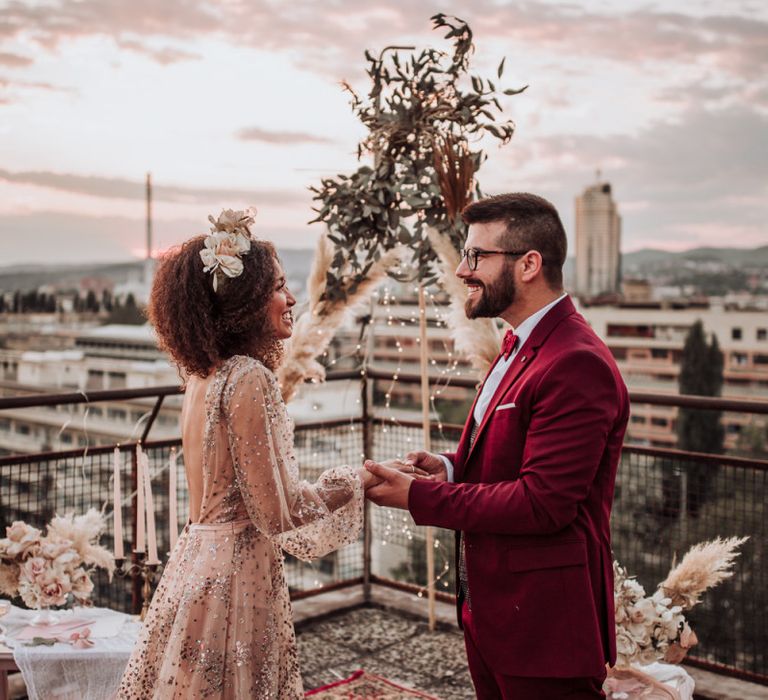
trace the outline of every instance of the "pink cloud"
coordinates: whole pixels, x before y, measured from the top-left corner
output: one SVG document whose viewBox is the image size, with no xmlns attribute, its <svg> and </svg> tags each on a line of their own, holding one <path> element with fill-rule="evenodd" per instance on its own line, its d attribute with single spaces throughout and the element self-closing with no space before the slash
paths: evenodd
<svg viewBox="0 0 768 700">
<path fill-rule="evenodd" d="M 11 67 L 22 67 L 30 65 L 33 63 L 33 59 L 13 53 L 7 52 L 0 52 L 0 65 Z"/>
<path fill-rule="evenodd" d="M 63 39 L 95 35 L 113 36 L 137 49 L 141 46 L 160 63 L 194 57 L 176 49 L 156 49 L 146 44 L 149 38 L 187 39 L 218 35 L 238 44 L 266 50 L 300 52 L 302 67 L 338 73 L 348 67 L 350 59 L 359 60 L 363 48 L 389 44 L 393 38 L 429 34 L 429 12 L 421 4 L 402 0 L 381 4 L 341 0 L 329 7 L 310 0 L 293 0 L 288 11 L 267 0 L 231 0 L 223 5 L 199 0 L 137 0 L 129 4 L 118 0 L 60 0 L 54 5 L 26 5 L 17 1 L 4 10 L 0 36 L 13 37 L 29 31 L 45 46 L 56 47 Z M 768 58 L 768 23 L 757 18 L 731 15 L 692 16 L 683 13 L 646 9 L 617 13 L 602 13 L 568 5 L 531 2 L 502 6 L 491 0 L 476 0 L 471 9 L 455 1 L 447 0 L 442 11 L 457 13 L 471 22 L 479 41 L 495 38 L 511 43 L 547 47 L 568 56 L 606 57 L 621 63 L 656 61 L 686 64 L 700 61 L 741 77 L 761 78 Z"/>
<path fill-rule="evenodd" d="M 16 172 L 0 169 L 0 180 L 21 184 L 29 184 L 61 191 L 109 199 L 119 199 L 140 200 L 145 198 L 145 185 L 143 181 L 42 171 L 34 172 Z M 307 197 L 305 191 L 279 190 L 246 190 L 165 185 L 156 183 L 153 189 L 154 198 L 161 201 L 187 203 L 229 201 L 235 200 L 252 201 L 267 201 L 274 205 L 305 204 Z"/>
<path fill-rule="evenodd" d="M 203 58 L 202 54 L 170 47 L 156 48 L 151 47 L 147 43 L 135 40 L 119 40 L 118 45 L 122 48 L 138 52 L 148 56 L 153 60 L 162 65 L 168 65 L 184 61 L 193 60 L 199 60 Z"/>
<path fill-rule="evenodd" d="M 300 132 L 269 130 L 258 127 L 243 128 L 236 134 L 237 138 L 243 141 L 255 141 L 272 144 L 281 145 L 322 144 L 334 143 L 332 139 L 305 132 Z"/>
</svg>

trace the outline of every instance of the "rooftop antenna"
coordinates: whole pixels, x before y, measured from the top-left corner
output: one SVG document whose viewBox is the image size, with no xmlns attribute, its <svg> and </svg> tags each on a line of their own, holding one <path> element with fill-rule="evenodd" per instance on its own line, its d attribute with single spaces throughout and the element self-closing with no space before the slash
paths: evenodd
<svg viewBox="0 0 768 700">
<path fill-rule="evenodd" d="M 596 182 L 599 184 L 601 181 L 601 169 L 598 167 L 595 172 L 596 172 Z"/>
</svg>

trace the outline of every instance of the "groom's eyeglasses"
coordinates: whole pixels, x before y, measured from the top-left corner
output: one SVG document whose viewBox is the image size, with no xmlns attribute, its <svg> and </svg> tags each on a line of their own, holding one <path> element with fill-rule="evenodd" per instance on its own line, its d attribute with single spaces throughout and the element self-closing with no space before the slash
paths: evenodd
<svg viewBox="0 0 768 700">
<path fill-rule="evenodd" d="M 491 255 L 504 255 L 516 257 L 520 257 L 526 254 L 528 251 L 519 252 L 513 251 L 486 250 L 478 248 L 466 248 L 461 251 L 461 257 L 463 261 L 466 258 L 468 266 L 471 272 L 477 270 L 480 257 Z"/>
</svg>

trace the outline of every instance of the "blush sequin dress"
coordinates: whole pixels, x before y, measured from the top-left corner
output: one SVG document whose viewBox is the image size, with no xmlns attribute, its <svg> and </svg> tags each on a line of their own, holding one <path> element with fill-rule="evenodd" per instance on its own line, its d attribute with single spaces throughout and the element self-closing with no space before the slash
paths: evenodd
<svg viewBox="0 0 768 700">
<path fill-rule="evenodd" d="M 184 447 L 191 502 L 194 496 L 194 456 L 199 453 L 199 517 L 184 529 L 172 553 L 156 591 L 144 625 L 121 682 L 117 697 L 123 699 L 207 698 L 290 699 L 303 697 L 289 597 L 283 566 L 282 549 L 303 560 L 319 557 L 357 540 L 363 521 L 363 486 L 355 468 L 341 467 L 326 470 L 315 484 L 300 480 L 293 450 L 293 425 L 282 400 L 275 376 L 256 359 L 239 355 L 222 363 L 198 398 L 206 397 L 202 446 L 189 444 L 185 432 Z M 188 402 L 196 400 L 188 388 L 181 420 L 193 409 Z"/>
</svg>

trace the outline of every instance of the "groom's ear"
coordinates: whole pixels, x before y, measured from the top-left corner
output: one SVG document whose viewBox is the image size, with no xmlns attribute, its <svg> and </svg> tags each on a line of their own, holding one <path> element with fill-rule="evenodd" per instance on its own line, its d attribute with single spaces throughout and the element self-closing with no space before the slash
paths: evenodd
<svg viewBox="0 0 768 700">
<path fill-rule="evenodd" d="M 519 259 L 520 272 L 522 281 L 527 282 L 532 282 L 543 273 L 543 259 L 541 253 L 536 250 L 531 250 Z"/>
</svg>

